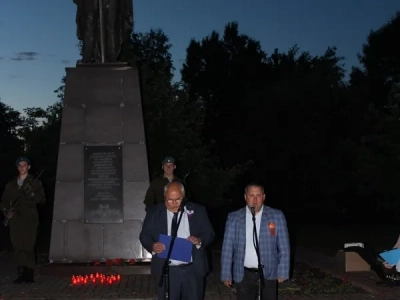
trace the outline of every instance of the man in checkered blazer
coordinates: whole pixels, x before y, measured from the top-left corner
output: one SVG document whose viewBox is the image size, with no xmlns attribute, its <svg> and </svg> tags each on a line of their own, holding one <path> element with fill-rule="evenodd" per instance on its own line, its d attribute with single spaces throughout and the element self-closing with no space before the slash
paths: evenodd
<svg viewBox="0 0 400 300">
<path fill-rule="evenodd" d="M 237 300 L 252 299 L 256 299 L 258 292 L 259 269 L 263 271 L 264 287 L 262 288 L 261 299 L 265 299 L 272 300 L 277 299 L 277 282 L 281 283 L 289 278 L 290 260 L 290 246 L 288 233 L 285 216 L 281 211 L 264 205 L 265 196 L 263 186 L 256 184 L 249 184 L 245 189 L 245 193 L 244 197 L 247 205 L 243 208 L 229 214 L 226 224 L 221 257 L 221 280 L 225 285 L 229 287 L 235 284 L 237 295 Z M 256 249 L 256 244 L 254 236 L 254 222 L 255 222 L 259 246 L 260 262 L 259 266 Z"/>
</svg>

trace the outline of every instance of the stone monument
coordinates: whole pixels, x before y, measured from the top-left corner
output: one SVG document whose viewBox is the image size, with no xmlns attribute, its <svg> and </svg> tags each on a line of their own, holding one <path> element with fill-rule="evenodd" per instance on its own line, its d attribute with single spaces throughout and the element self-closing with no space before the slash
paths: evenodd
<svg viewBox="0 0 400 300">
<path fill-rule="evenodd" d="M 123 42 L 129 39 L 133 25 L 133 7 L 132 0 L 73 0 L 77 7 L 76 21 L 77 25 L 77 38 L 82 41 L 82 63 L 98 62 L 116 62 L 122 46 Z"/>
<path fill-rule="evenodd" d="M 74 0 L 78 7 L 78 37 L 83 36 L 83 58 L 75 68 L 67 68 L 65 92 L 58 160 L 50 252 L 50 262 L 86 262 L 120 258 L 125 259 L 146 260 L 152 258 L 139 242 L 139 235 L 145 214 L 143 200 L 149 184 L 149 178 L 139 75 L 138 69 L 117 60 L 122 44 L 132 31 L 132 0 Z M 103 35 L 104 27 L 109 30 Z"/>
</svg>

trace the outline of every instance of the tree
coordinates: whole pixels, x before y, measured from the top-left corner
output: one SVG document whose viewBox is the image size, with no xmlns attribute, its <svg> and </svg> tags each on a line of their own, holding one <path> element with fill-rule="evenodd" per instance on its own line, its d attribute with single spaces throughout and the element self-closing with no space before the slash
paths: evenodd
<svg viewBox="0 0 400 300">
<path fill-rule="evenodd" d="M 44 170 L 43 177 L 43 182 L 47 196 L 46 208 L 51 210 L 55 188 L 59 143 L 61 126 L 62 102 L 57 102 L 45 109 L 32 107 L 24 109 L 25 116 L 22 119 L 22 125 L 19 131 L 19 134 L 23 140 L 25 145 L 25 152 L 27 156 L 31 158 L 33 165 L 33 173 L 39 172 L 42 168 Z"/>
<path fill-rule="evenodd" d="M 160 172 L 160 162 L 163 156 L 172 155 L 178 158 L 178 165 L 182 176 L 192 169 L 187 183 L 192 197 L 205 204 L 218 206 L 225 202 L 230 187 L 233 183 L 233 179 L 243 170 L 244 166 L 235 166 L 235 168 L 224 169 L 218 168 L 218 163 L 210 154 L 209 146 L 203 140 L 201 135 L 204 123 L 205 110 L 201 103 L 190 101 L 186 90 L 178 84 L 173 84 L 173 65 L 171 56 L 169 52 L 171 46 L 167 36 L 160 30 L 152 30 L 147 33 L 133 34 L 131 52 L 127 51 L 130 64 L 138 66 L 141 74 L 145 124 L 147 139 L 147 146 L 150 168 L 152 174 Z"/>
<path fill-rule="evenodd" d="M 57 89 L 53 92 L 57 94 L 57 98 L 59 98 L 61 102 L 63 102 L 65 94 L 65 90 L 66 76 L 63 76 L 61 80 L 61 86 L 57 88 Z"/>
<path fill-rule="evenodd" d="M 378 29 L 370 32 L 359 56 L 362 68 L 353 68 L 350 78 L 350 88 L 354 97 L 360 99 L 360 109 L 364 116 L 359 129 L 359 137 L 353 141 L 356 148 L 354 156 L 356 165 L 353 176 L 358 197 L 363 199 L 363 203 L 375 210 L 399 211 L 396 196 L 398 192 L 397 183 L 400 175 L 398 171 L 400 152 L 397 133 L 400 128 L 399 118 L 400 66 L 400 43 L 397 38 L 400 33 L 400 11 L 394 17 Z"/>
<path fill-rule="evenodd" d="M 152 176 L 160 171 L 160 160 L 170 151 L 167 143 L 170 137 L 168 135 L 169 126 L 171 116 L 173 113 L 171 105 L 174 105 L 176 88 L 172 85 L 173 71 L 173 65 L 171 55 L 169 51 L 171 46 L 168 38 L 162 30 L 156 30 L 152 29 L 146 33 L 134 33 L 130 44 L 125 48 L 122 56 L 130 65 L 138 67 L 140 71 L 141 89 L 143 104 L 145 130 L 146 130 L 147 147 L 150 171 Z"/>
<path fill-rule="evenodd" d="M 0 170 L 2 170 L 0 177 L 1 186 L 4 186 L 4 184 L 15 172 L 14 162 L 17 157 L 23 153 L 23 143 L 19 137 L 17 129 L 21 126 L 21 118 L 20 113 L 2 102 L 0 102 Z"/>
<path fill-rule="evenodd" d="M 241 187 L 250 181 L 257 180 L 267 185 L 268 194 L 274 199 L 285 199 L 271 204 L 286 207 L 302 206 L 304 202 L 316 199 L 337 197 L 348 187 L 339 180 L 348 171 L 340 168 L 338 163 L 344 153 L 334 151 L 342 148 L 335 147 L 335 142 L 345 138 L 347 133 L 348 115 L 343 114 L 342 107 L 350 107 L 344 80 L 343 58 L 336 56 L 336 48 L 328 48 L 323 55 L 313 57 L 307 52 L 300 52 L 296 45 L 286 53 L 281 53 L 277 49 L 269 56 L 260 48 L 260 43 L 244 34 L 240 34 L 236 23 L 231 23 L 226 26 L 222 38 L 215 31 L 200 41 L 192 40 L 187 50 L 186 61 L 181 71 L 182 79 L 192 101 L 205 107 L 205 126 L 204 135 L 205 141 L 213 145 L 212 152 L 219 155 L 223 166 L 228 167 L 240 162 L 255 161 L 251 169 L 239 183 L 240 189 L 235 193 L 242 194 Z M 290 204 L 289 199 L 296 199 Z"/>
<path fill-rule="evenodd" d="M 265 113 L 265 123 L 264 130 L 270 134 L 269 142 L 271 146 L 267 155 L 265 169 L 274 174 L 273 179 L 278 191 L 283 191 L 283 206 L 291 209 L 298 208 L 305 209 L 306 202 L 311 202 L 315 208 L 323 201 L 336 201 L 347 189 L 347 182 L 340 179 L 348 177 L 348 172 L 341 163 L 344 155 L 343 148 L 339 147 L 341 141 L 347 139 L 349 119 L 345 109 L 351 107 L 351 99 L 348 98 L 346 86 L 343 80 L 344 72 L 342 62 L 343 58 L 336 56 L 336 48 L 328 48 L 323 55 L 313 57 L 307 52 L 300 53 L 299 47 L 295 46 L 286 53 L 280 53 L 277 49 L 268 59 L 272 74 L 271 79 L 266 85 L 266 98 L 270 104 L 270 108 Z"/>
<path fill-rule="evenodd" d="M 19 131 L 20 136 L 22 137 L 25 143 L 25 149 L 28 154 L 36 159 L 40 166 L 48 166 L 47 170 L 52 170 L 51 173 L 55 177 L 55 168 L 50 166 L 57 165 L 57 161 L 61 124 L 62 102 L 57 102 L 46 109 L 33 107 L 24 109 L 25 117 L 22 118 L 23 125 Z"/>
<path fill-rule="evenodd" d="M 359 54 L 359 60 L 364 69 L 354 68 L 351 75 L 351 84 L 355 86 L 362 86 L 368 93 L 367 101 L 373 104 L 377 109 L 381 110 L 389 106 L 397 105 L 399 103 L 393 102 L 393 91 L 400 83 L 400 61 L 399 57 L 400 49 L 400 42 L 398 38 L 400 31 L 400 12 L 397 12 L 392 19 L 377 30 L 371 31 L 367 38 L 367 42 L 363 45 L 361 54 Z"/>
<path fill-rule="evenodd" d="M 263 84 L 266 58 L 265 54 L 261 49 L 260 43 L 246 35 L 239 33 L 238 23 L 229 23 L 225 28 L 223 36 L 214 31 L 208 36 L 200 41 L 192 39 L 187 50 L 186 60 L 181 71 L 182 79 L 185 89 L 188 93 L 191 100 L 204 107 L 205 113 L 204 128 L 203 132 L 206 143 L 212 145 L 212 154 L 217 155 L 223 167 L 230 167 L 237 163 L 244 163 L 249 162 L 253 147 L 248 144 L 254 137 L 246 139 L 246 128 L 243 128 L 243 124 L 250 125 L 248 118 L 254 120 L 261 115 L 257 113 L 264 104 L 259 102 L 260 88 Z M 240 149 L 244 150 L 240 153 L 236 152 Z"/>
</svg>

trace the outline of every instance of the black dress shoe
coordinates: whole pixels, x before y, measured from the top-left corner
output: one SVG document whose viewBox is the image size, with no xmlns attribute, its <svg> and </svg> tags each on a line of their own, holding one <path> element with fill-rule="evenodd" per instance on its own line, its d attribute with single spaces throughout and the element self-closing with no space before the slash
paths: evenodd
<svg viewBox="0 0 400 300">
<path fill-rule="evenodd" d="M 34 269 L 30 268 L 26 268 L 25 282 L 28 283 L 34 283 Z"/>
<path fill-rule="evenodd" d="M 13 282 L 13 284 L 20 284 L 24 282 L 25 282 L 25 280 L 24 267 L 22 266 L 18 266 L 17 268 L 18 276 Z"/>
</svg>

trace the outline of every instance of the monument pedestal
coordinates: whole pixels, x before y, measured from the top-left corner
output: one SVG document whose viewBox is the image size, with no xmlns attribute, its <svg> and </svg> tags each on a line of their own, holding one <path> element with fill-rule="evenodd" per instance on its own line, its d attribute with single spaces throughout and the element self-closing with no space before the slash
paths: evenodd
<svg viewBox="0 0 400 300">
<path fill-rule="evenodd" d="M 50 252 L 49 259 L 53 262 L 82 262 L 120 258 L 140 260 L 150 259 L 151 255 L 140 245 L 139 236 L 145 214 L 143 201 L 149 184 L 148 166 L 138 69 L 120 63 L 114 64 L 86 65 L 82 63 L 75 68 L 67 68 L 65 92 L 57 170 Z"/>
</svg>

